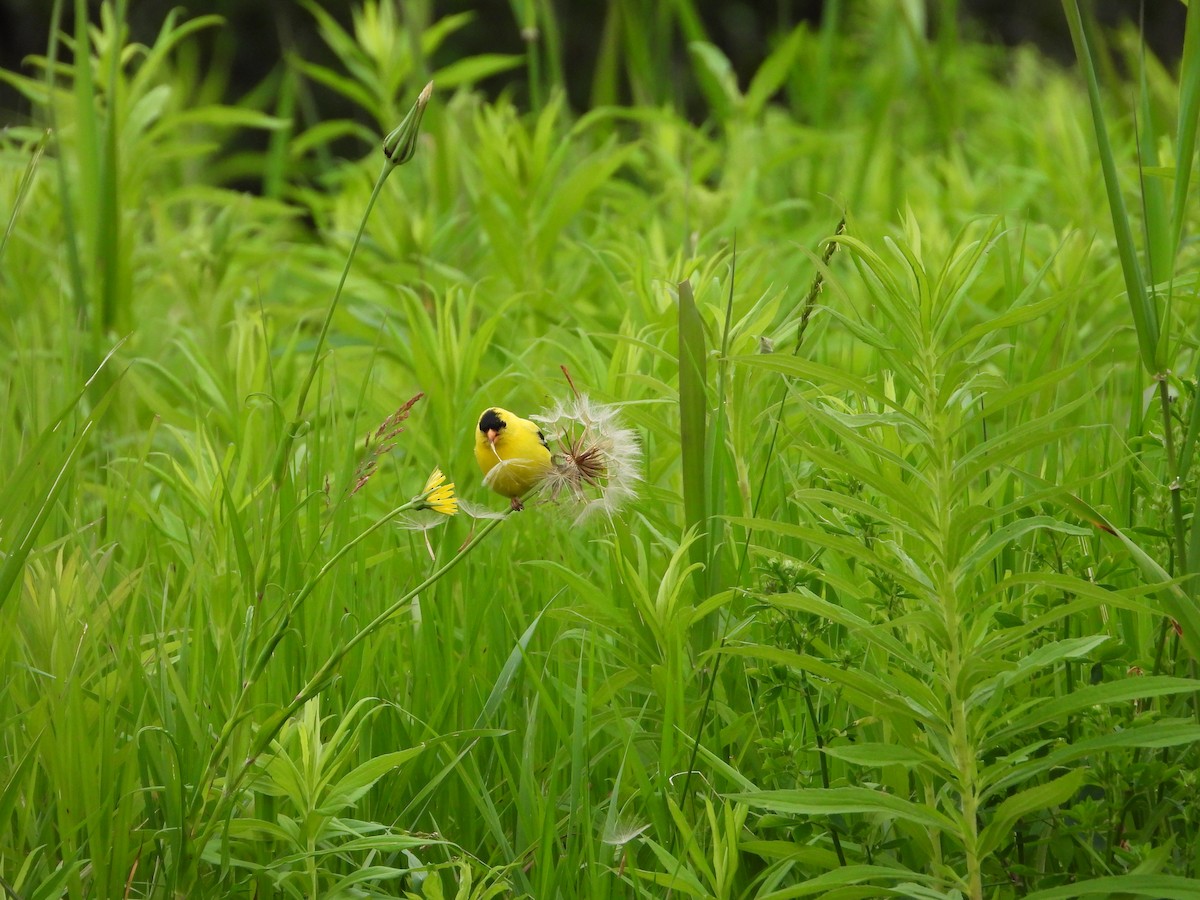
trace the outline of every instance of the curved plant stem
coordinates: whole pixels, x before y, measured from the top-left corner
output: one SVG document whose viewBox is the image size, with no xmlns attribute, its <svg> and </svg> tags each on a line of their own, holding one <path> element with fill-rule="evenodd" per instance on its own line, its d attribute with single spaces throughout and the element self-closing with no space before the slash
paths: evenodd
<svg viewBox="0 0 1200 900">
<path fill-rule="evenodd" d="M 510 515 L 511 511 L 500 518 L 491 520 L 449 560 L 420 583 L 390 605 L 333 651 L 289 703 L 270 716 L 255 734 L 246 757 L 223 788 L 210 814 L 202 818 L 204 825 L 191 841 L 193 848 L 202 848 L 226 819 L 245 779 L 255 765 L 257 758 L 270 744 L 288 720 L 302 705 L 322 691 L 331 681 L 339 664 L 354 648 L 380 629 L 414 599 L 453 569 Z M 234 729 L 242 717 L 240 713 L 252 682 L 243 688 L 234 711 L 213 750 L 205 776 L 193 799 L 190 814 L 198 814 L 205 806 L 208 789 L 215 778 L 215 769 L 228 746 Z M 339 549 L 301 591 L 306 597 L 336 562 L 366 537 L 415 504 L 411 502 L 391 511 Z M 195 852 L 190 860 L 189 875 L 194 875 L 194 866 L 199 862 L 199 854 Z M 303 598 L 299 594 L 293 610 Z"/>
</svg>

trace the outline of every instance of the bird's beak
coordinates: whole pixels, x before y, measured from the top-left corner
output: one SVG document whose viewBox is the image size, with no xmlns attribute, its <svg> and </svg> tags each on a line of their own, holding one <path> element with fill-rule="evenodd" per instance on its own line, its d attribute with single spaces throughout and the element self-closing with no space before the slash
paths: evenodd
<svg viewBox="0 0 1200 900">
<path fill-rule="evenodd" d="M 494 445 L 499 433 L 496 429 L 488 429 L 486 433 L 487 438 L 490 444 Z"/>
</svg>

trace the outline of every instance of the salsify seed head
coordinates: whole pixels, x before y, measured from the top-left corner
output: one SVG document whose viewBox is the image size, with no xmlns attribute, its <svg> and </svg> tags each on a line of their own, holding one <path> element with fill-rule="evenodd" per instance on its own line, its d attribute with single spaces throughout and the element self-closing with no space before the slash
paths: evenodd
<svg viewBox="0 0 1200 900">
<path fill-rule="evenodd" d="M 557 444 L 552 467 L 544 478 L 544 487 L 552 499 L 568 498 L 580 506 L 576 521 L 580 522 L 598 513 L 612 515 L 636 495 L 638 483 L 641 479 L 642 448 L 635 431 L 622 427 L 619 409 L 615 406 L 593 402 L 587 395 L 580 395 L 571 401 L 557 404 L 548 414 L 530 417 L 543 426 L 547 439 Z"/>
</svg>

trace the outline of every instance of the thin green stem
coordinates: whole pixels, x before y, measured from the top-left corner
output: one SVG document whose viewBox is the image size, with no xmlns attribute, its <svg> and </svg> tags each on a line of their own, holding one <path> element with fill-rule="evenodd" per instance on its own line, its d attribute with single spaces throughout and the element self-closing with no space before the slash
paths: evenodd
<svg viewBox="0 0 1200 900">
<path fill-rule="evenodd" d="M 288 704 L 274 714 L 257 732 L 245 759 L 224 788 L 213 812 L 204 819 L 205 824 L 193 843 L 201 848 L 223 822 L 241 785 L 255 764 L 257 758 L 268 746 L 291 716 L 305 703 L 327 686 L 336 668 L 349 652 L 374 633 L 417 596 L 453 569 L 483 541 L 499 524 L 507 519 L 511 512 L 500 518 L 491 520 L 449 560 L 420 583 L 389 606 L 335 650 L 330 655 Z M 310 583 L 314 585 L 336 562 L 365 537 L 393 518 L 400 512 L 413 506 L 415 501 L 397 508 L 375 523 L 338 551 Z M 228 722 L 210 760 L 210 770 L 219 760 L 216 754 L 226 747 L 238 716 L 234 715 Z M 206 792 L 198 792 L 193 801 L 193 812 L 202 799 Z M 239 707 L 246 694 L 245 688 L 239 698 Z M 210 783 L 207 774 L 202 784 Z"/>
<path fill-rule="evenodd" d="M 1159 375 L 1157 379 L 1159 396 L 1163 422 L 1164 445 L 1167 458 L 1168 473 L 1171 479 L 1169 486 L 1171 502 L 1173 531 L 1177 571 L 1187 575 L 1187 544 L 1181 493 L 1182 487 L 1178 472 L 1178 466 L 1171 412 L 1171 403 L 1167 381 L 1165 375 Z"/>
<path fill-rule="evenodd" d="M 381 171 L 374 185 L 348 254 L 332 299 L 326 312 L 313 352 L 309 368 L 298 394 L 295 415 L 285 430 L 276 453 L 273 469 L 275 486 L 281 485 L 290 452 L 303 421 L 304 411 L 308 395 L 314 382 L 321 363 L 322 353 L 335 312 L 369 217 L 388 175 L 395 166 L 390 160 L 385 160 Z"/>
<path fill-rule="evenodd" d="M 309 368 L 299 391 L 294 418 L 285 429 L 280 441 L 273 468 L 275 486 L 281 485 L 293 444 L 302 424 L 307 398 L 320 366 L 322 354 L 337 306 L 368 220 L 386 179 L 394 169 L 410 160 L 414 154 L 424 110 L 432 94 L 433 85 L 431 81 L 424 88 L 401 124 L 386 136 L 383 142 L 384 161 L 365 208 L 317 338 Z"/>
<path fill-rule="evenodd" d="M 390 511 L 338 549 L 321 568 L 300 590 L 279 622 L 257 658 L 251 671 L 244 681 L 233 708 L 209 756 L 204 776 L 190 806 L 190 812 L 197 812 L 209 787 L 216 774 L 216 769 L 230 742 L 237 725 L 241 722 L 250 692 L 258 681 L 278 644 L 286 632 L 292 618 L 303 603 L 340 560 L 367 537 L 402 513 L 417 506 L 420 498 L 416 498 Z"/>
<path fill-rule="evenodd" d="M 817 749 L 823 787 L 828 790 L 831 786 L 831 782 L 826 755 L 823 751 L 825 744 L 815 706 L 811 696 L 811 686 L 806 672 L 801 669 L 802 692 L 805 705 L 812 725 L 815 742 Z M 830 835 L 839 863 L 843 867 L 847 866 L 847 860 L 841 844 L 838 830 L 831 819 L 828 825 Z"/>
</svg>

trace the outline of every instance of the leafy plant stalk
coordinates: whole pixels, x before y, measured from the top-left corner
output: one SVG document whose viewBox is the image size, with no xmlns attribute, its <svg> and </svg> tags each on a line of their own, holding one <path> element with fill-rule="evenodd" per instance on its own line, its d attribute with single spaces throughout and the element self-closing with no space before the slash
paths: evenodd
<svg viewBox="0 0 1200 900">
<path fill-rule="evenodd" d="M 692 774 L 695 769 L 698 757 L 701 737 L 707 720 L 721 666 L 723 655 L 720 651 L 724 649 L 729 634 L 724 630 L 720 637 L 717 656 L 714 660 L 692 743 L 689 762 L 684 774 L 681 807 L 686 803 Z M 815 275 L 809 291 L 801 305 L 801 312 L 793 354 L 798 354 L 812 313 L 824 282 L 824 270 L 839 246 L 835 238 L 845 232 L 847 218 L 843 215 L 835 229 L 834 239 L 829 240 L 821 257 L 822 267 Z M 772 435 L 765 458 L 769 461 L 774 458 L 774 449 L 779 433 L 783 407 L 787 392 L 787 385 L 785 381 L 780 393 Z M 735 583 L 740 584 L 745 574 L 751 532 L 748 528 L 744 540 Z M 769 467 L 764 466 L 752 512 L 755 517 L 762 499 Z M 842 866 L 846 864 L 838 836 L 834 831 L 833 838 Z M 723 353 L 727 348 L 723 344 Z M 690 299 L 690 283 L 688 295 Z"/>
<path fill-rule="evenodd" d="M 420 583 L 390 605 L 334 650 L 287 705 L 274 713 L 258 730 L 250 746 L 247 756 L 223 788 L 215 806 L 203 820 L 204 824 L 192 842 L 195 847 L 202 848 L 226 819 L 240 787 L 262 753 L 291 716 L 306 702 L 315 696 L 328 685 L 341 661 L 356 647 L 376 632 L 423 591 L 428 589 L 465 559 L 511 513 L 506 513 L 503 517 L 489 520 L 457 553 Z M 216 769 L 242 715 L 241 709 L 253 682 L 248 682 L 239 696 L 237 704 L 215 746 L 205 774 L 189 808 L 193 818 L 203 811 L 209 788 L 216 776 Z M 423 495 L 386 514 L 338 550 L 306 586 L 292 606 L 293 611 L 336 563 L 364 539 L 404 511 L 419 507 Z M 286 629 L 286 620 L 276 630 L 272 643 L 277 643 Z M 255 675 L 260 674 L 269 657 L 259 659 Z"/>
</svg>

